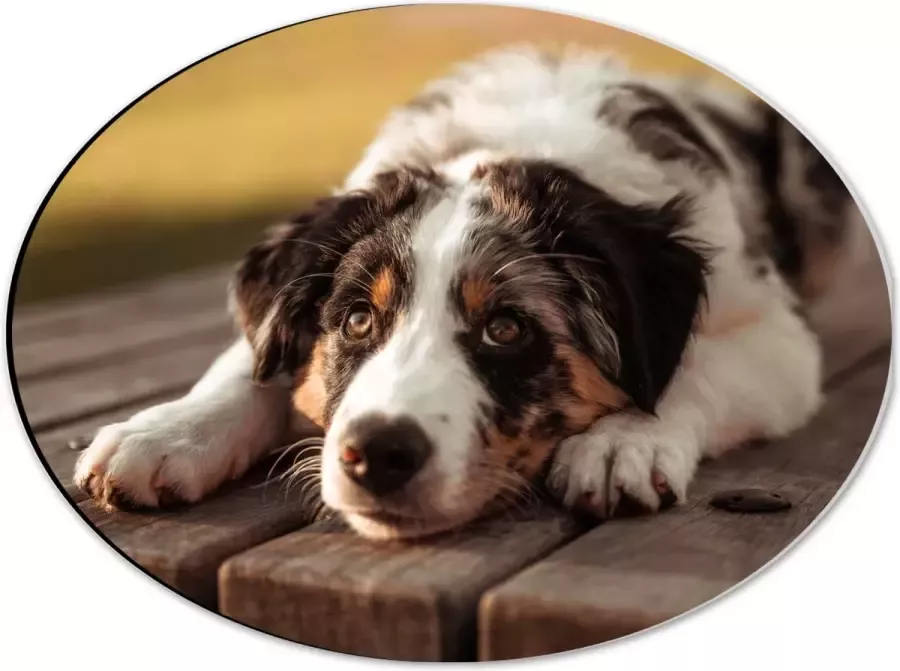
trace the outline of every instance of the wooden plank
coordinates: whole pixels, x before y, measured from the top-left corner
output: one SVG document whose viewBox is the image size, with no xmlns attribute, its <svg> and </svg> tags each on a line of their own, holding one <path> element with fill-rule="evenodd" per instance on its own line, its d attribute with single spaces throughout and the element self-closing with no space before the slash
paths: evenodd
<svg viewBox="0 0 900 671">
<path fill-rule="evenodd" d="M 17 344 L 59 333 L 71 336 L 100 333 L 123 324 L 139 321 L 148 314 L 171 315 L 186 314 L 198 306 L 226 306 L 226 287 L 232 271 L 230 267 L 216 267 L 175 274 L 150 282 L 121 287 L 104 294 L 95 294 L 75 300 L 60 300 L 15 307 L 12 318 L 12 341 Z"/>
<path fill-rule="evenodd" d="M 198 273 L 159 280 L 155 283 L 126 292 L 119 291 L 109 296 L 96 296 L 68 303 L 26 309 L 14 311 L 12 340 L 13 362 L 17 380 L 21 382 L 43 376 L 57 375 L 74 368 L 90 365 L 102 359 L 168 346 L 181 341 L 202 337 L 229 327 L 233 321 L 227 312 L 226 293 L 228 274 L 218 268 Z"/>
<path fill-rule="evenodd" d="M 575 521 L 553 510 L 537 509 L 514 516 L 501 516 L 452 535 L 420 543 L 374 543 L 361 538 L 333 522 L 324 522 L 257 547 L 226 562 L 220 573 L 220 610 L 226 615 L 254 627 L 295 641 L 337 651 L 380 658 L 426 661 L 474 659 L 476 605 L 483 590 L 584 531 Z"/>
<path fill-rule="evenodd" d="M 21 383 L 42 378 L 55 377 L 107 361 L 162 351 L 192 341 L 207 339 L 223 332 L 234 331 L 233 320 L 222 305 L 211 309 L 196 309 L 188 314 L 150 314 L 126 324 L 113 325 L 97 324 L 97 332 L 86 332 L 75 337 L 64 333 L 35 339 L 23 344 L 14 344 L 13 349 L 16 380 Z"/>
<path fill-rule="evenodd" d="M 277 455 L 265 460 L 239 482 L 230 484 L 206 501 L 181 510 L 128 513 L 124 512 L 108 513 L 101 511 L 81 492 L 72 485 L 72 470 L 79 453 L 68 448 L 68 440 L 81 436 L 89 436 L 101 426 L 124 419 L 147 404 L 139 402 L 39 433 L 35 439 L 47 465 L 86 519 L 104 537 L 144 569 L 183 595 L 211 608 L 217 603 L 216 575 L 219 565 L 229 556 L 300 527 L 308 522 L 310 506 L 296 495 L 288 497 L 277 483 L 261 487 Z M 174 398 L 180 393 L 169 391 L 154 402 L 162 402 Z"/>
<path fill-rule="evenodd" d="M 824 359 L 824 374 L 829 378 L 839 376 L 874 351 L 889 346 L 891 338 L 891 316 L 890 299 L 884 271 L 872 238 L 866 233 L 859 255 L 842 273 L 830 291 L 816 304 L 812 306 L 809 315 L 811 324 L 818 334 L 822 344 Z"/>
<path fill-rule="evenodd" d="M 212 335 L 186 346 L 153 353 L 134 359 L 104 361 L 90 368 L 69 373 L 56 378 L 43 378 L 21 384 L 19 390 L 27 420 L 33 431 L 38 432 L 141 401 L 148 403 L 174 391 L 185 390 L 194 384 L 214 360 L 227 346 L 233 336 L 232 328 L 227 327 Z"/>
<path fill-rule="evenodd" d="M 78 505 L 80 512 L 101 535 L 143 569 L 182 595 L 208 608 L 215 608 L 217 601 L 217 569 L 228 557 L 302 527 L 310 521 L 312 506 L 296 493 L 288 497 L 276 482 L 262 487 L 273 460 L 266 460 L 239 482 L 229 484 L 201 503 L 178 510 L 137 512 L 102 512 L 89 500 L 82 500 Z"/>
<path fill-rule="evenodd" d="M 853 468 L 872 431 L 884 395 L 889 363 L 886 355 L 832 389 L 824 409 L 815 422 L 786 441 L 764 447 L 739 450 L 701 468 L 688 505 L 656 516 L 612 521 L 601 525 L 487 593 L 481 603 L 479 615 L 480 659 L 493 660 L 536 656 L 592 645 L 645 629 L 696 607 L 747 578 L 783 550 L 819 515 Z M 762 515 L 736 514 L 709 508 L 707 499 L 717 491 L 755 486 L 782 493 L 795 503 L 790 511 Z"/>
</svg>

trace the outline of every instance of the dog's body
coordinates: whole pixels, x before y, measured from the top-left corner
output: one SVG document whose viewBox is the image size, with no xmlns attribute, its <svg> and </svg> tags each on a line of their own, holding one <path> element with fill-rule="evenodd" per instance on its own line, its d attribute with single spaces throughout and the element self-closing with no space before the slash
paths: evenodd
<svg viewBox="0 0 900 671">
<path fill-rule="evenodd" d="M 575 51 L 556 56 L 512 48 L 467 64 L 391 116 L 342 189 L 250 251 L 235 277 L 232 306 L 245 333 L 188 395 L 101 430 L 77 465 L 76 481 L 104 505 L 159 506 L 167 495 L 194 502 L 288 439 L 293 410 L 299 410 L 326 430 L 321 462 L 323 499 L 361 533 L 374 537 L 417 536 L 464 524 L 507 495 L 518 493 L 553 459 L 548 482 L 568 505 L 585 504 L 609 516 L 625 494 L 654 511 L 673 498 L 682 502 L 699 460 L 751 439 L 782 437 L 806 423 L 820 405 L 820 350 L 801 315 L 803 302 L 821 294 L 851 242 L 851 224 L 861 220 L 852 199 L 824 158 L 785 119 L 756 99 L 636 76 L 605 56 Z"/>
</svg>

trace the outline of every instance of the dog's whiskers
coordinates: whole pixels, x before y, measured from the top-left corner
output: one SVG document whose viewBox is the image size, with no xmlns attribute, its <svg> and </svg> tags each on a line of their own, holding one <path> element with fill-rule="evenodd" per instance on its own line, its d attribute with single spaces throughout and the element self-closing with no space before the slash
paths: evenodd
<svg viewBox="0 0 900 671">
<path fill-rule="evenodd" d="M 272 454 L 278 454 L 278 456 L 270 468 L 265 479 L 260 483 L 254 486 L 254 488 L 267 488 L 269 484 L 278 481 L 282 481 L 291 474 L 300 460 L 301 463 L 311 458 L 319 459 L 321 457 L 317 454 L 302 460 L 301 457 L 311 451 L 320 451 L 324 440 L 321 436 L 312 436 L 298 441 L 292 444 L 273 451 Z M 296 450 L 298 450 L 294 455 L 294 461 L 290 467 L 283 473 L 273 477 L 274 472 L 285 457 Z"/>
</svg>

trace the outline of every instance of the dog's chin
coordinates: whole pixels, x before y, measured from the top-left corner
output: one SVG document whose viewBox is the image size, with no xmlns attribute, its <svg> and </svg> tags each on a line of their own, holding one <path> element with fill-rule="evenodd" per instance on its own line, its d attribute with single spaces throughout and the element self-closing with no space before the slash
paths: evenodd
<svg viewBox="0 0 900 671">
<path fill-rule="evenodd" d="M 473 520 L 477 515 L 462 515 L 454 517 L 436 517 L 428 518 L 408 517 L 377 511 L 370 512 L 350 511 L 340 511 L 341 515 L 350 528 L 364 538 L 379 541 L 422 539 L 455 530 L 464 526 Z"/>
</svg>

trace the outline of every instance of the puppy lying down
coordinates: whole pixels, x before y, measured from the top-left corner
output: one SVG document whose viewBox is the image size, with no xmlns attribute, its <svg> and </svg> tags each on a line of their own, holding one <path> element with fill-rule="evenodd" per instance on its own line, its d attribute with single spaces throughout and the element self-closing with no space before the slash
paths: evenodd
<svg viewBox="0 0 900 671">
<path fill-rule="evenodd" d="M 322 427 L 321 490 L 323 501 L 360 533 L 371 538 L 414 538 L 462 526 L 543 478 L 566 505 L 588 506 L 601 516 L 612 516 L 626 498 L 653 512 L 670 499 L 683 502 L 699 461 L 750 440 L 782 437 L 806 423 L 820 406 L 820 347 L 801 316 L 804 303 L 822 294 L 861 219 L 849 194 L 829 164 L 789 122 L 757 99 L 698 85 L 638 76 L 606 55 L 573 50 L 555 56 L 519 47 L 487 54 L 426 87 L 420 96 L 391 114 L 341 189 L 283 225 L 247 253 L 234 274 L 230 304 L 244 335 L 218 359 L 187 395 L 101 429 L 76 466 L 75 481 L 103 507 L 157 507 L 169 501 L 196 502 L 273 450 L 292 442 L 293 419 L 302 414 Z"/>
</svg>

